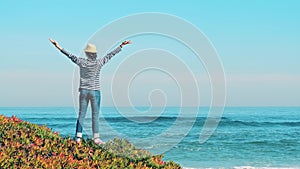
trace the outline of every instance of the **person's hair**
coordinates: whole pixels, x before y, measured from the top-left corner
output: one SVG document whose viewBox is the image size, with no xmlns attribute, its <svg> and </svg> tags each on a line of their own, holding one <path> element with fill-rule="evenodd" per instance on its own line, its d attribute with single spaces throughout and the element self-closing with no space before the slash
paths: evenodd
<svg viewBox="0 0 300 169">
<path fill-rule="evenodd" d="M 95 53 L 85 52 L 87 57 L 90 58 L 96 58 L 97 57 L 97 53 Z"/>
</svg>

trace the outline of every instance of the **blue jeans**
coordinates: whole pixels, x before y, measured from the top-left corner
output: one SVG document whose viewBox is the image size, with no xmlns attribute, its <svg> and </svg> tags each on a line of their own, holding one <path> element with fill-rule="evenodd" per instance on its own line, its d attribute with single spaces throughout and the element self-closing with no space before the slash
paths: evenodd
<svg viewBox="0 0 300 169">
<path fill-rule="evenodd" d="M 89 102 L 91 103 L 92 115 L 92 129 L 94 136 L 94 138 L 98 138 L 99 136 L 99 118 L 100 100 L 101 98 L 100 91 L 96 90 L 82 89 L 80 89 L 79 104 L 79 115 L 77 120 L 76 131 L 76 136 L 78 137 L 82 137 L 82 134 L 83 126 L 87 110 Z"/>
</svg>

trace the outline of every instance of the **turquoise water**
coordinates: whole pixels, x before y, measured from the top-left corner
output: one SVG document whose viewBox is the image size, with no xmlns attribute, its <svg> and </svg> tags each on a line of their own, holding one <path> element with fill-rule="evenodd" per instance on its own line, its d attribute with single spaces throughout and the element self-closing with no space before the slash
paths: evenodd
<svg viewBox="0 0 300 169">
<path fill-rule="evenodd" d="M 133 142 L 133 143 L 154 153 L 167 147 L 168 151 L 164 152 L 165 155 L 164 160 L 173 160 L 188 168 L 249 168 L 253 167 L 270 168 L 300 168 L 300 107 L 226 107 L 222 118 L 217 129 L 207 142 L 203 144 L 199 144 L 199 135 L 207 116 L 208 108 L 200 108 L 197 117 L 186 115 L 182 115 L 178 118 L 180 108 L 176 107 L 166 107 L 160 115 L 142 114 L 131 114 L 129 119 L 124 117 L 114 108 L 101 108 L 100 124 L 101 136 L 104 141 L 118 137 L 123 137 Z M 71 107 L 44 107 L 40 108 L 0 108 L 0 113 L 8 116 L 15 115 L 23 120 L 42 125 L 46 124 L 54 131 L 58 131 L 64 136 L 68 135 L 73 136 L 75 132 L 75 126 L 77 114 L 75 109 Z M 168 132 L 169 126 L 174 126 L 177 121 L 175 128 L 179 131 L 188 126 L 193 126 L 186 134 L 179 134 L 176 132 Z M 88 113 L 86 121 L 86 137 L 91 136 L 90 114 Z M 156 138 L 160 134 L 165 134 L 164 137 L 154 144 Z M 138 140 L 143 138 L 144 142 Z M 178 140 L 180 143 L 174 145 Z"/>
</svg>

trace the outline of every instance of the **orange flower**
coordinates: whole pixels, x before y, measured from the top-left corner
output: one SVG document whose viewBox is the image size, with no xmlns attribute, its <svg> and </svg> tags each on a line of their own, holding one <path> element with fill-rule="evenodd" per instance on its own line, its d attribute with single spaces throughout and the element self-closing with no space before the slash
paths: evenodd
<svg viewBox="0 0 300 169">
<path fill-rule="evenodd" d="M 40 146 L 43 144 L 43 140 L 39 138 L 36 138 L 34 141 L 35 145 Z"/>
</svg>

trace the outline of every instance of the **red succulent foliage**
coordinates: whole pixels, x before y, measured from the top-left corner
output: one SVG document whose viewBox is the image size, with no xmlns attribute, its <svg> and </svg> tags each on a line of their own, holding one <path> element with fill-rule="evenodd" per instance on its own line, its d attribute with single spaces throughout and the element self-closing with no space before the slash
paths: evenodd
<svg viewBox="0 0 300 169">
<path fill-rule="evenodd" d="M 166 169 L 181 168 L 179 165 L 171 161 L 165 163 L 162 159 L 162 155 L 158 156 L 153 156 L 147 151 L 136 148 L 127 141 L 115 139 L 114 141 L 102 146 L 95 145 L 92 140 L 85 140 L 80 144 L 76 144 L 76 142 L 68 137 L 69 138 L 62 138 L 58 132 L 53 132 L 45 126 L 40 126 L 26 122 L 25 122 L 14 116 L 10 118 L 0 115 L 0 168 L 75 168 L 79 169 L 96 168 L 141 168 L 145 169 L 166 168 Z M 124 154 L 129 154 L 128 156 L 124 156 Z"/>
</svg>

